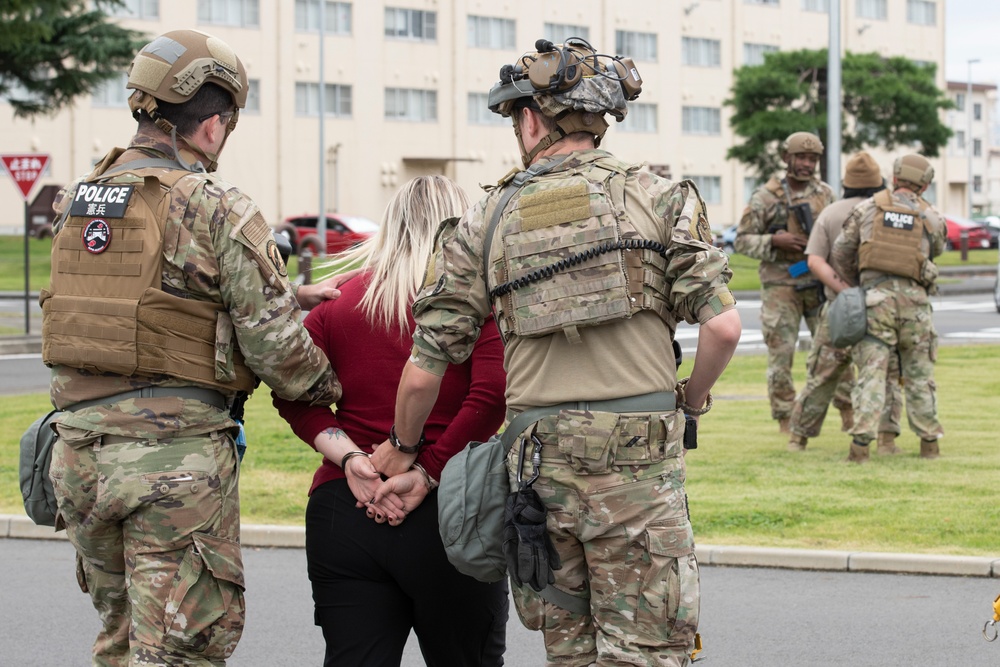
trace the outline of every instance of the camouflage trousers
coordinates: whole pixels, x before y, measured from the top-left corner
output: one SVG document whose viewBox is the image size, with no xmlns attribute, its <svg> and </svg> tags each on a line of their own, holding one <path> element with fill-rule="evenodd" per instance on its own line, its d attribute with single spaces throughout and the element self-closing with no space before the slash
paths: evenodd
<svg viewBox="0 0 1000 667">
<path fill-rule="evenodd" d="M 543 631 L 547 665 L 569 666 L 646 665 L 678 667 L 688 665 L 699 617 L 700 581 L 684 487 L 685 467 L 682 455 L 683 415 L 673 412 L 660 416 L 566 411 L 537 423 L 533 432 L 542 443 L 540 473 L 533 486 L 548 508 L 547 527 L 563 566 L 555 572 L 555 587 L 578 597 L 590 597 L 590 615 L 578 615 L 545 601 L 532 588 L 512 586 L 514 603 L 525 628 Z M 512 449 L 507 462 L 514 490 L 522 439 Z M 526 479 L 532 475 L 531 454 L 529 450 L 522 471 Z"/>
<path fill-rule="evenodd" d="M 93 665 L 105 666 L 223 665 L 238 643 L 244 624 L 244 581 L 239 536 L 238 466 L 232 437 L 221 433 L 157 440 L 141 440 L 59 426 L 50 472 L 59 508 L 57 522 L 64 522 L 70 540 L 77 552 L 77 577 L 82 590 L 89 593 L 103 625 L 93 647 Z"/>
<path fill-rule="evenodd" d="M 866 290 L 867 320 L 867 336 L 853 347 L 852 353 L 859 373 L 852 398 L 855 409 L 855 422 L 851 432 L 858 441 L 870 442 L 876 438 L 882 412 L 887 401 L 886 380 L 893 362 L 892 357 L 897 354 L 909 426 L 923 440 L 935 440 L 944 433 L 938 418 L 933 370 L 937 355 L 937 335 L 933 325 L 932 310 L 924 288 L 905 278 L 896 278 Z"/>
<path fill-rule="evenodd" d="M 772 418 L 778 420 L 791 417 L 796 396 L 792 374 L 792 370 L 801 321 L 805 319 L 808 328 L 815 341 L 820 303 L 817 288 L 798 291 L 792 286 L 774 285 L 764 285 L 762 289 L 761 325 L 763 338 L 768 350 L 767 384 Z M 851 386 L 843 380 L 836 390 L 843 408 L 850 407 Z"/>
<path fill-rule="evenodd" d="M 831 401 L 836 408 L 841 411 L 852 408 L 851 391 L 854 385 L 854 375 L 850 348 L 837 348 L 832 345 L 827 317 L 828 303 L 823 303 L 807 360 L 807 383 L 795 398 L 790 421 L 790 432 L 796 435 L 812 438 L 819 436 Z M 899 385 L 899 366 L 894 354 L 890 359 L 886 390 L 886 403 L 878 431 L 898 435 L 902 401 Z"/>
</svg>

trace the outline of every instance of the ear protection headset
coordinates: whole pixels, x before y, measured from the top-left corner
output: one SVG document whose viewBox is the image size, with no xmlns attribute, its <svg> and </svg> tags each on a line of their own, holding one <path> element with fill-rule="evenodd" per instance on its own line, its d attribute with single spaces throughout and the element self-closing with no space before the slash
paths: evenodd
<svg viewBox="0 0 1000 667">
<path fill-rule="evenodd" d="M 562 45 L 557 45 L 548 40 L 540 39 L 535 42 L 536 54 L 524 54 L 515 65 L 504 65 L 500 71 L 500 82 L 506 84 L 527 79 L 535 91 L 553 94 L 565 93 L 575 87 L 586 76 L 603 76 L 620 83 L 626 101 L 635 100 L 641 91 L 642 81 L 631 58 L 600 54 L 584 39 L 572 36 Z"/>
</svg>

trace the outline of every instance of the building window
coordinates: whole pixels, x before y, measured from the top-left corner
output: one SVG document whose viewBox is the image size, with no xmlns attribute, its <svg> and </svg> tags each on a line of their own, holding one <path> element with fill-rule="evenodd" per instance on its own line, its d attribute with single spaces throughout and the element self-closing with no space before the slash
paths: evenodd
<svg viewBox="0 0 1000 667">
<path fill-rule="evenodd" d="M 702 197 L 707 204 L 721 204 L 722 199 L 721 194 L 721 177 L 717 176 L 707 176 L 687 175 L 683 178 L 693 181 Z"/>
<path fill-rule="evenodd" d="M 973 103 L 973 116 L 974 120 L 978 121 L 982 120 L 982 107 L 981 103 Z"/>
<path fill-rule="evenodd" d="M 936 25 L 936 3 L 931 0 L 907 0 L 907 20 L 911 23 L 919 25 L 932 26 Z"/>
<path fill-rule="evenodd" d="M 101 83 L 92 93 L 92 106 L 99 108 L 116 108 L 127 107 L 127 99 L 133 91 L 126 89 L 127 81 L 127 73 L 119 73 L 118 75 Z"/>
<path fill-rule="evenodd" d="M 957 110 L 961 111 L 965 111 L 965 103 L 966 97 L 964 93 L 956 93 L 955 97 L 955 101 Z"/>
<path fill-rule="evenodd" d="M 242 27 L 259 27 L 259 5 L 258 0 L 198 0 L 198 21 L 201 23 Z"/>
<path fill-rule="evenodd" d="M 578 37 L 589 41 L 589 27 L 566 24 L 544 23 L 543 32 L 546 38 L 556 43 L 563 43 L 571 37 Z"/>
<path fill-rule="evenodd" d="M 766 44 L 744 43 L 743 48 L 743 64 L 752 66 L 764 64 L 764 54 L 774 52 L 779 50 L 778 46 Z"/>
<path fill-rule="evenodd" d="M 856 13 L 857 17 L 862 18 L 878 20 L 887 20 L 887 0 L 857 0 L 856 9 Z"/>
<path fill-rule="evenodd" d="M 957 130 L 954 135 L 954 140 L 955 148 L 959 151 L 964 151 L 966 146 L 966 136 L 965 131 Z"/>
<path fill-rule="evenodd" d="M 749 202 L 754 192 L 763 184 L 756 176 L 745 176 L 743 185 L 744 195 L 744 201 Z"/>
<path fill-rule="evenodd" d="M 801 0 L 801 9 L 804 11 L 826 13 L 829 11 L 829 0 Z"/>
<path fill-rule="evenodd" d="M 658 125 L 658 108 L 656 104 L 646 103 L 630 103 L 628 106 L 628 113 L 625 119 L 618 125 L 618 129 L 624 132 L 645 133 L 656 133 Z"/>
<path fill-rule="evenodd" d="M 352 28 L 352 7 L 350 3 L 326 0 L 325 7 L 325 34 L 344 35 L 350 35 Z M 314 32 L 319 30 L 319 20 L 320 0 L 295 0 L 295 26 L 297 31 Z"/>
<path fill-rule="evenodd" d="M 686 106 L 682 108 L 682 132 L 685 134 L 708 135 L 721 135 L 721 110 L 717 108 L 707 107 L 694 107 Z"/>
<path fill-rule="evenodd" d="M 482 93 L 468 93 L 468 123 L 474 125 L 511 125 L 511 120 L 489 110 L 488 105 L 488 94 Z"/>
<path fill-rule="evenodd" d="M 342 118 L 349 118 L 352 114 L 352 86 L 326 83 L 324 86 L 326 94 L 324 101 L 324 115 Z M 312 83 L 296 82 L 296 114 L 302 116 L 319 116 L 319 83 Z"/>
<path fill-rule="evenodd" d="M 635 60 L 657 62 L 657 34 L 627 31 L 616 31 L 616 54 L 626 56 Z"/>
<path fill-rule="evenodd" d="M 691 66 L 710 67 L 721 67 L 721 44 L 720 40 L 682 37 L 682 64 Z"/>
<path fill-rule="evenodd" d="M 422 122 L 431 122 L 437 120 L 437 92 L 430 90 L 391 88 L 385 88 L 385 120 L 402 120 Z"/>
<path fill-rule="evenodd" d="M 127 18 L 150 20 L 154 20 L 159 18 L 159 0 L 123 0 L 121 5 L 108 7 L 105 11 L 111 16 Z"/>
<path fill-rule="evenodd" d="M 937 183 L 932 182 L 925 190 L 920 196 L 924 200 L 933 205 L 937 205 L 936 194 L 936 189 Z"/>
<path fill-rule="evenodd" d="M 976 174 L 973 178 L 973 192 L 978 193 L 982 193 L 982 176 Z"/>
<path fill-rule="evenodd" d="M 384 12 L 385 22 L 385 36 L 393 38 L 418 40 L 423 41 L 436 41 L 436 23 L 437 19 L 436 12 L 411 9 L 386 7 Z"/>
<path fill-rule="evenodd" d="M 260 114 L 260 79 L 248 79 L 248 88 L 246 104 L 241 113 Z"/>
<path fill-rule="evenodd" d="M 469 47 L 510 50 L 514 49 L 516 44 L 515 25 L 515 20 L 494 17 L 474 16 L 469 15 L 467 22 L 467 38 Z"/>
<path fill-rule="evenodd" d="M 973 139 L 973 155 L 976 157 L 982 157 L 982 139 Z"/>
</svg>

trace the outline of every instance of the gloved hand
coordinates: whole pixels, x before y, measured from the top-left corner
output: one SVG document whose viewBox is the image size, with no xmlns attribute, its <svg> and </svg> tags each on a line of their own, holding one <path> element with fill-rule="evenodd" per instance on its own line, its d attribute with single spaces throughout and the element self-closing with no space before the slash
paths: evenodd
<svg viewBox="0 0 1000 667">
<path fill-rule="evenodd" d="M 555 581 L 553 571 L 561 568 L 561 561 L 558 554 L 555 550 L 546 528 L 547 509 L 535 490 L 529 487 L 509 494 L 505 503 L 505 516 L 503 536 L 503 549 L 507 564 L 508 571 L 514 583 L 520 586 L 527 584 L 536 591 L 540 591 Z"/>
</svg>

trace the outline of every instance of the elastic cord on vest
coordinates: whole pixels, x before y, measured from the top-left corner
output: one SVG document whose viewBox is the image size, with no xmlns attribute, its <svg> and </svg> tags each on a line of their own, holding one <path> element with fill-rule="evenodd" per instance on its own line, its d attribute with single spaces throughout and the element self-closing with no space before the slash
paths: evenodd
<svg viewBox="0 0 1000 667">
<path fill-rule="evenodd" d="M 552 276 L 557 273 L 600 255 L 619 250 L 653 250 L 662 257 L 666 258 L 666 249 L 664 245 L 655 241 L 643 239 L 623 239 L 615 243 L 610 241 L 602 245 L 597 246 L 558 261 L 552 264 L 538 269 L 521 277 L 497 286 L 490 293 L 491 298 L 496 298 L 517 290 L 530 284 Z"/>
</svg>

